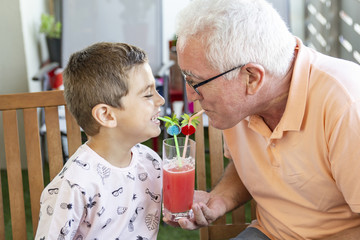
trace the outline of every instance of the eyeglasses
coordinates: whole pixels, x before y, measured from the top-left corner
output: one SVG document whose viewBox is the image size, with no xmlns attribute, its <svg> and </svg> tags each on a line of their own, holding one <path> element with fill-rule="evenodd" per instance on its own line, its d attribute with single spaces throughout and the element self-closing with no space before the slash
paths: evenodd
<svg viewBox="0 0 360 240">
<path fill-rule="evenodd" d="M 224 72 L 220 74 L 208 79 L 197 84 L 193 84 L 191 80 L 188 80 L 191 76 L 183 72 L 182 73 L 184 78 L 187 83 L 197 94 L 201 95 L 197 88 L 210 82 L 236 69 L 241 68 L 246 64 L 241 64 L 243 65 L 240 65 Z"/>
</svg>

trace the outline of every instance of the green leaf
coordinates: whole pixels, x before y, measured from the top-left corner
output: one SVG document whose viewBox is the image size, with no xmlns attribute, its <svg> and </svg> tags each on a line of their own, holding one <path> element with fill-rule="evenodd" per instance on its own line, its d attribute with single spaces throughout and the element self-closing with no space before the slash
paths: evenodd
<svg viewBox="0 0 360 240">
<path fill-rule="evenodd" d="M 177 114 L 173 114 L 171 118 L 171 120 L 172 120 L 174 124 L 179 125 L 179 120 L 176 115 Z"/>
<path fill-rule="evenodd" d="M 183 119 L 181 123 L 183 127 L 184 126 L 187 125 L 189 121 L 190 117 L 188 114 L 184 113 L 182 116 Z"/>
<path fill-rule="evenodd" d="M 197 120 L 197 116 L 196 118 L 192 119 L 191 124 L 192 125 L 196 128 L 200 122 L 201 121 Z"/>
<path fill-rule="evenodd" d="M 176 119 L 176 115 L 174 115 L 170 118 L 169 116 L 159 117 L 157 118 L 160 120 L 164 121 L 165 123 L 165 127 L 167 128 L 171 126 L 175 125 L 179 126 L 179 123 L 177 117 Z"/>
<path fill-rule="evenodd" d="M 185 112 L 182 116 L 183 119 L 185 119 L 189 120 L 190 118 L 191 117 L 187 114 Z"/>
</svg>

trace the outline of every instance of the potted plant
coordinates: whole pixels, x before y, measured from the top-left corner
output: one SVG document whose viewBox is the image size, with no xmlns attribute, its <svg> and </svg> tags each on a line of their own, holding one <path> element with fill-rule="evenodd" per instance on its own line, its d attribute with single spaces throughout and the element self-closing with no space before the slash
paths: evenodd
<svg viewBox="0 0 360 240">
<path fill-rule="evenodd" d="M 62 25 L 60 21 L 55 21 L 55 17 L 53 15 L 47 14 L 42 14 L 41 17 L 41 21 L 40 32 L 45 34 L 46 38 L 47 45 L 49 53 L 50 61 L 53 62 L 61 63 L 61 30 Z"/>
</svg>

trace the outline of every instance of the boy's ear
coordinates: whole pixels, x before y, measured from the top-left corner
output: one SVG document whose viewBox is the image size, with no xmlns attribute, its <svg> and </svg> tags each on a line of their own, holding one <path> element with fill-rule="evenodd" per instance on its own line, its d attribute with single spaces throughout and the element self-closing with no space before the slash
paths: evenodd
<svg viewBox="0 0 360 240">
<path fill-rule="evenodd" d="M 117 125 L 116 117 L 112 107 L 108 105 L 104 104 L 98 104 L 92 108 L 92 115 L 93 117 L 100 125 L 111 128 L 116 127 Z"/>
<path fill-rule="evenodd" d="M 246 81 L 246 93 L 250 95 L 254 95 L 260 88 L 263 85 L 264 81 L 265 71 L 263 67 L 261 65 L 253 63 L 249 63 L 244 66 L 247 76 Z"/>
</svg>

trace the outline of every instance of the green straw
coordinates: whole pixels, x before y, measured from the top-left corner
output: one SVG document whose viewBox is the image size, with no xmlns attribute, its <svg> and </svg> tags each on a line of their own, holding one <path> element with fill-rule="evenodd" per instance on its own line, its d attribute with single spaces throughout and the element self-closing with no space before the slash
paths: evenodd
<svg viewBox="0 0 360 240">
<path fill-rule="evenodd" d="M 180 168 L 181 166 L 182 168 L 182 164 L 181 157 L 179 147 L 176 135 L 172 136 L 174 137 L 175 146 L 176 148 L 177 156 Z M 168 119 L 162 117 L 158 117 L 159 120 L 160 118 L 160 120 L 168 122 L 172 125 L 173 125 L 173 122 Z"/>
<path fill-rule="evenodd" d="M 179 147 L 177 139 L 177 136 L 175 135 L 173 136 L 174 138 L 176 149 L 178 159 L 180 159 L 180 154 Z"/>
</svg>

